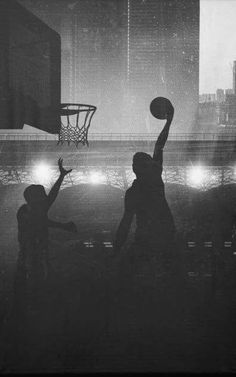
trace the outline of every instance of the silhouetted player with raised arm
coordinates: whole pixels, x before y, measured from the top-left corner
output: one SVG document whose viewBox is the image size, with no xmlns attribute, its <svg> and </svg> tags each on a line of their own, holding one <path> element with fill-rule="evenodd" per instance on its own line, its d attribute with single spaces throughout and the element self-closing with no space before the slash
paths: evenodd
<svg viewBox="0 0 236 377">
<path fill-rule="evenodd" d="M 157 140 L 155 146 L 153 157 L 146 153 L 138 152 L 133 156 L 133 170 L 136 175 L 136 179 L 133 182 L 132 186 L 126 191 L 125 198 L 125 208 L 123 216 L 117 231 L 114 248 L 117 253 L 126 241 L 134 215 L 136 215 L 136 224 L 135 241 L 132 248 L 134 254 L 144 253 L 144 254 L 161 252 L 166 253 L 171 250 L 175 236 L 175 227 L 172 215 L 165 197 L 164 184 L 162 179 L 163 161 L 163 149 L 167 140 L 171 123 L 174 115 L 174 107 L 170 104 L 167 112 L 161 119 L 166 118 L 166 123 Z"/>
<path fill-rule="evenodd" d="M 67 170 L 62 166 L 63 161 L 60 157 L 58 164 L 60 173 L 59 177 L 51 189 L 47 196 L 43 185 L 31 185 L 26 188 L 24 192 L 26 203 L 21 206 L 17 212 L 18 230 L 18 238 L 20 249 L 18 260 L 18 268 L 16 280 L 27 273 L 26 266 L 28 265 L 31 271 L 33 280 L 36 280 L 42 269 L 45 277 L 48 272 L 48 231 L 49 227 L 61 229 L 74 232 L 77 230 L 74 222 L 62 223 L 54 221 L 48 218 L 48 211 L 55 200 L 57 196 L 62 183 L 65 176 L 73 170 Z"/>
</svg>

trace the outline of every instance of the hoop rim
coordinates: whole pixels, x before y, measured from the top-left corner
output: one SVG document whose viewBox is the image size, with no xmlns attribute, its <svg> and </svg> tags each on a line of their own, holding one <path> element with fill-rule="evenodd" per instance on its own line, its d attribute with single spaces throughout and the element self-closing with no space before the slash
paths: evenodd
<svg viewBox="0 0 236 377">
<path fill-rule="evenodd" d="M 88 107 L 88 108 L 96 110 L 97 108 L 96 106 L 88 104 L 74 103 L 61 103 L 60 108 L 63 109 L 64 107 L 71 106 L 77 106 Z"/>
<path fill-rule="evenodd" d="M 77 147 L 79 143 L 89 145 L 88 140 L 88 132 L 91 122 L 91 120 L 97 108 L 96 106 L 84 104 L 74 103 L 61 103 L 60 115 L 67 118 L 61 118 L 61 125 L 60 129 L 59 134 L 58 144 L 63 144 L 64 140 L 68 142 L 68 146 L 73 141 Z M 81 112 L 83 112 L 85 116 L 80 115 Z M 71 117 L 70 119 L 70 115 L 75 115 L 75 117 Z"/>
</svg>

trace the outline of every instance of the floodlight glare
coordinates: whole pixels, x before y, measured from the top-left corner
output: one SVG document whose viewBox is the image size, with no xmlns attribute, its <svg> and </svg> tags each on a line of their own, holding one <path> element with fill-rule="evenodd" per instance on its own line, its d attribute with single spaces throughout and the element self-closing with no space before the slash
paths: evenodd
<svg viewBox="0 0 236 377">
<path fill-rule="evenodd" d="M 203 167 L 199 166 L 193 166 L 189 169 L 188 174 L 188 179 L 191 186 L 195 186 L 196 187 L 202 185 L 204 181 L 206 176 L 206 172 L 204 171 Z"/>
<path fill-rule="evenodd" d="M 37 183 L 42 183 L 42 184 L 49 181 L 51 177 L 51 170 L 49 166 L 45 163 L 40 163 L 36 165 L 35 166 L 33 172 L 34 178 L 39 182 Z"/>
<path fill-rule="evenodd" d="M 89 182 L 93 184 L 101 184 L 105 182 L 106 180 L 106 176 L 100 172 L 98 171 L 96 172 L 90 172 L 89 177 Z"/>
</svg>

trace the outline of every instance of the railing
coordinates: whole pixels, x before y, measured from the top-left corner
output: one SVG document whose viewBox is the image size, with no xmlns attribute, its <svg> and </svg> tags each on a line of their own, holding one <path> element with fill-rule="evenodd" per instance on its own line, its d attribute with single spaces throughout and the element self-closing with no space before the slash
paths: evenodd
<svg viewBox="0 0 236 377">
<path fill-rule="evenodd" d="M 130 134 L 126 133 L 92 133 L 88 136 L 90 141 L 94 140 L 127 141 L 156 141 L 158 134 L 156 133 L 149 133 L 151 134 L 143 133 Z M 211 141 L 217 140 L 236 141 L 236 132 L 234 133 L 227 133 L 223 134 L 217 133 L 170 133 L 168 139 L 168 140 L 173 141 L 183 140 L 184 141 L 200 141 L 207 140 Z"/>
<path fill-rule="evenodd" d="M 140 133 L 132 134 L 130 133 L 90 133 L 88 137 L 89 141 L 155 141 L 158 135 L 159 134 L 153 133 L 148 134 Z M 215 141 L 219 140 L 226 141 L 236 141 L 236 133 L 229 133 L 170 133 L 168 139 L 170 141 Z M 0 132 L 0 140 L 13 141 L 23 140 L 28 141 L 58 141 L 58 135 L 48 134 L 47 133 L 43 134 L 37 133 L 15 132 L 11 132 L 7 133 Z"/>
<path fill-rule="evenodd" d="M 42 141 L 53 140 L 57 141 L 58 139 L 58 135 L 48 134 L 27 133 L 21 132 L 23 133 L 14 133 L 10 132 L 12 133 L 0 133 L 0 140 L 11 141 L 16 141 L 20 140 L 25 141 Z"/>
</svg>

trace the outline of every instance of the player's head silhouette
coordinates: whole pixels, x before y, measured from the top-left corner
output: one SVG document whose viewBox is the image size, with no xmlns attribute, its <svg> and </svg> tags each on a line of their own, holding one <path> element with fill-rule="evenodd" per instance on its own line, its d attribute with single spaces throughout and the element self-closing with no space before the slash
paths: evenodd
<svg viewBox="0 0 236 377">
<path fill-rule="evenodd" d="M 33 185 L 28 186 L 24 191 L 24 197 L 27 203 L 32 207 L 40 205 L 44 202 L 47 197 L 44 186 L 32 184 Z"/>
<path fill-rule="evenodd" d="M 152 157 L 148 154 L 144 152 L 138 152 L 134 154 L 133 159 L 133 165 L 132 163 L 133 170 L 136 175 L 137 178 L 140 179 L 150 179 L 150 178 L 153 173 L 153 168 L 155 163 Z"/>
</svg>

